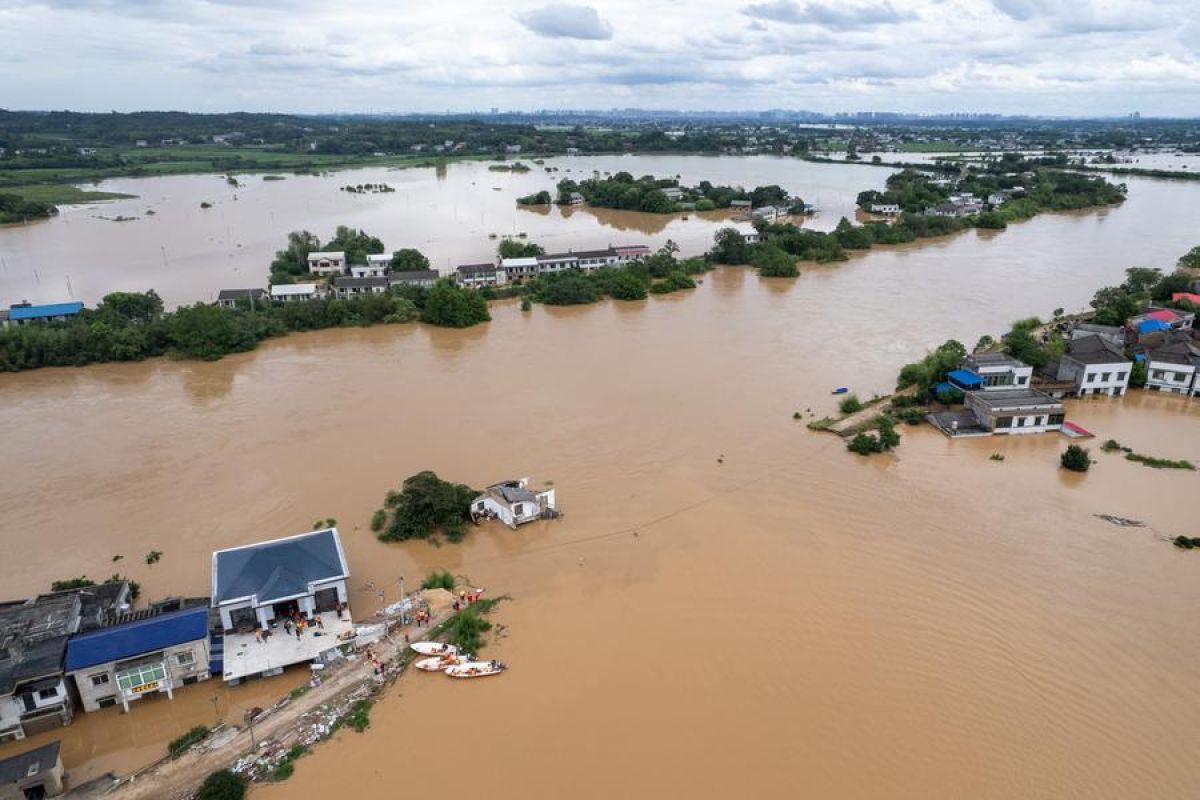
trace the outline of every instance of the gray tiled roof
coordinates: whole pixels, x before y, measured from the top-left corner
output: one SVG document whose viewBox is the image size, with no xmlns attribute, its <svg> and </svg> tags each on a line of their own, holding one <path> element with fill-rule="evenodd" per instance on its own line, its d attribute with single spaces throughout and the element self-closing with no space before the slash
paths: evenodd
<svg viewBox="0 0 1200 800">
<path fill-rule="evenodd" d="M 1110 341 L 1098 335 L 1094 334 L 1070 341 L 1067 348 L 1067 356 L 1082 364 L 1115 364 L 1128 362 L 1124 352 Z"/>
<path fill-rule="evenodd" d="M 28 777 L 33 777 L 54 767 L 58 763 L 60 745 L 60 741 L 56 740 L 50 743 L 0 761 L 0 787 L 4 787 L 10 784 L 14 784 Z"/>
<path fill-rule="evenodd" d="M 348 572 L 336 527 L 307 534 L 216 552 L 213 557 L 213 599 L 217 604 L 253 595 L 259 604 L 307 593 L 310 583 L 344 577 Z"/>
</svg>

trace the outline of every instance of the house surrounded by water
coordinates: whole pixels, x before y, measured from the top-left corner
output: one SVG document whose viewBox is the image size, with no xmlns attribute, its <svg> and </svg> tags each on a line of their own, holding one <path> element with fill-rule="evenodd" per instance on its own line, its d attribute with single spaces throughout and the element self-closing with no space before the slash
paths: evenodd
<svg viewBox="0 0 1200 800">
<path fill-rule="evenodd" d="M 66 775 L 60 755 L 60 741 L 54 741 L 40 747 L 0 760 L 0 800 L 37 800 L 59 796 L 64 792 Z"/>
<path fill-rule="evenodd" d="M 291 664 L 314 660 L 338 646 L 340 636 L 354 634 L 349 615 L 347 582 L 349 571 L 337 528 L 330 528 L 214 552 L 212 562 L 212 605 L 217 611 L 224 634 L 223 677 L 230 683 L 255 675 L 275 675 Z"/>
<path fill-rule="evenodd" d="M 536 492 L 529 489 L 529 478 L 506 481 L 489 486 L 484 493 L 472 500 L 471 511 L 473 519 L 496 518 L 511 528 L 516 528 L 520 525 L 547 516 L 556 511 L 555 489 L 551 488 Z"/>
</svg>

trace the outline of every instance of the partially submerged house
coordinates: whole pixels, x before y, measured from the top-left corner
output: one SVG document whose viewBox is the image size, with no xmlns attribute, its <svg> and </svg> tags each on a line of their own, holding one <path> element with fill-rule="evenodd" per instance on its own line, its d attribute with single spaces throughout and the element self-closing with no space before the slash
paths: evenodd
<svg viewBox="0 0 1200 800">
<path fill-rule="evenodd" d="M 153 608 L 122 615 L 110 624 L 93 631 L 75 636 L 68 641 L 64 669 L 75 685 L 84 710 L 89 712 L 120 703 L 128 713 L 130 702 L 155 693 L 164 693 L 173 700 L 174 689 L 210 678 L 210 650 L 209 611 L 207 599 L 172 612 Z"/>
<path fill-rule="evenodd" d="M 0 760 L 0 800 L 37 800 L 59 796 L 64 792 L 66 774 L 60 755 L 60 741 L 54 741 L 40 747 Z"/>
<path fill-rule="evenodd" d="M 23 739 L 34 733 L 70 724 L 72 717 L 72 704 L 63 676 L 63 657 L 69 636 L 78 630 L 80 622 L 80 598 L 74 593 L 8 605 L 0 610 L 0 741 Z"/>
<path fill-rule="evenodd" d="M 128 608 L 129 586 L 124 580 L 76 590 L 46 594 L 25 600 L 0 604 L 0 741 L 24 739 L 28 735 L 69 724 L 73 717 L 73 703 L 65 680 L 63 664 L 69 636 L 97 628 Z"/>
<path fill-rule="evenodd" d="M 492 263 L 480 263 L 463 265 L 456 268 L 455 278 L 457 283 L 464 288 L 477 288 L 501 286 L 507 282 L 507 276 L 503 269 Z"/>
<path fill-rule="evenodd" d="M 291 284 L 280 284 L 272 285 L 270 289 L 270 296 L 273 301 L 286 302 L 302 302 L 320 299 L 324 296 L 323 287 L 316 283 L 295 283 Z"/>
<path fill-rule="evenodd" d="M 33 305 L 27 302 L 10 305 L 4 323 L 7 326 L 16 326 L 39 323 L 63 322 L 78 316 L 83 310 L 84 306 L 83 302 L 74 301 L 53 304 Z"/>
<path fill-rule="evenodd" d="M 555 490 L 551 488 L 536 492 L 529 489 L 529 478 L 505 481 L 488 487 L 483 494 L 475 498 L 471 505 L 471 513 L 474 520 L 494 518 L 515 529 L 519 525 L 556 514 Z"/>
<path fill-rule="evenodd" d="M 1193 395 L 1200 393 L 1200 383 L 1197 378 L 1200 368 L 1200 349 L 1193 340 L 1189 332 L 1180 331 L 1169 333 L 1157 347 L 1137 350 L 1135 359 L 1147 361 L 1147 375 L 1146 388 L 1153 391 Z"/>
<path fill-rule="evenodd" d="M 361 295 L 386 293 L 389 287 L 389 278 L 384 276 L 372 277 L 355 277 L 337 276 L 332 280 L 332 285 L 337 297 L 345 299 Z"/>
<path fill-rule="evenodd" d="M 1063 404 L 1048 394 L 1030 387 L 1032 367 L 1004 353 L 983 353 L 966 357 L 958 369 L 947 374 L 946 382 L 938 385 L 939 393 L 945 389 L 955 389 L 963 393 L 963 408 L 930 413 L 928 420 L 941 431 L 951 437 L 1020 433 L 1037 433 L 1061 429 L 1065 416 Z"/>
<path fill-rule="evenodd" d="M 218 305 L 228 308 L 235 308 L 240 305 L 252 307 L 265 304 L 271 297 L 265 289 L 253 288 L 255 289 L 221 289 L 217 298 Z"/>
<path fill-rule="evenodd" d="M 408 285 L 429 288 L 435 285 L 440 278 L 440 274 L 435 270 L 417 270 L 411 271 L 390 272 L 386 277 L 389 286 Z"/>
<path fill-rule="evenodd" d="M 1074 395 L 1081 396 L 1098 395 L 1119 396 L 1124 395 L 1128 387 L 1132 366 L 1123 349 L 1102 336 L 1093 334 L 1070 340 L 1063 355 L 1058 363 L 1055 377 L 1060 381 L 1072 381 Z"/>
<path fill-rule="evenodd" d="M 338 645 L 338 637 L 353 630 L 348 611 L 347 579 L 350 574 L 336 527 L 219 551 L 212 555 L 212 606 L 217 610 L 224 635 L 224 679 L 233 683 L 254 675 L 275 675 L 288 665 L 315 659 Z M 286 631 L 285 621 L 306 622 L 306 630 L 299 638 Z M 270 632 L 263 641 L 262 632 Z"/>
</svg>

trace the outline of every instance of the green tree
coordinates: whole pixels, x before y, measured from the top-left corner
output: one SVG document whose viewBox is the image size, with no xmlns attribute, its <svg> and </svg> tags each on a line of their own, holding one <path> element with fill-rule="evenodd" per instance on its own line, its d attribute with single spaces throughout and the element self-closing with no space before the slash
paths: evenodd
<svg viewBox="0 0 1200 800">
<path fill-rule="evenodd" d="M 294 276 L 305 275 L 308 271 L 307 259 L 310 252 L 321 250 L 319 239 L 308 230 L 289 232 L 287 246 L 282 250 L 276 252 L 275 257 L 270 267 L 270 278 L 272 283 L 291 283 Z"/>
<path fill-rule="evenodd" d="M 1028 329 L 1018 327 L 1009 333 L 1004 342 L 1004 348 L 1005 352 L 1017 359 L 1035 368 L 1043 366 L 1048 360 L 1049 356 Z"/>
<path fill-rule="evenodd" d="M 246 782 L 244 778 L 228 769 L 222 769 L 209 774 L 199 788 L 195 796 L 195 800 L 243 800 L 246 792 Z"/>
<path fill-rule="evenodd" d="M 795 258 L 777 247 L 768 244 L 757 247 L 752 259 L 752 264 L 757 267 L 761 276 L 766 277 L 796 277 L 800 274 L 796 264 Z"/>
<path fill-rule="evenodd" d="M 390 264 L 392 269 L 398 271 L 425 271 L 431 268 L 429 259 L 418 250 L 411 248 L 403 248 L 393 252 Z"/>
<path fill-rule="evenodd" d="M 607 286 L 608 292 L 615 299 L 627 301 L 641 300 L 647 298 L 647 282 L 633 271 L 628 269 L 615 270 Z"/>
<path fill-rule="evenodd" d="M 1078 445 L 1072 444 L 1061 454 L 1060 460 L 1062 467 L 1072 471 L 1081 472 L 1087 472 L 1092 462 L 1088 450 Z"/>
<path fill-rule="evenodd" d="M 449 279 L 441 279 L 427 293 L 421 315 L 421 320 L 426 323 L 445 327 L 463 328 L 491 320 L 485 299 L 476 292 L 457 286 Z"/>
<path fill-rule="evenodd" d="M 734 228 L 723 228 L 714 234 L 714 245 L 710 255 L 715 263 L 737 265 L 750 263 L 753 252 L 744 235 Z"/>
<path fill-rule="evenodd" d="M 215 305 L 197 304 L 180 308 L 167 319 L 166 333 L 170 348 L 184 356 L 206 360 L 215 360 L 228 353 L 252 350 L 266 333 L 256 325 L 253 315 L 230 311 Z"/>
<path fill-rule="evenodd" d="M 573 270 L 553 275 L 548 275 L 539 279 L 534 289 L 537 299 L 548 305 L 573 305 L 594 303 L 599 299 L 600 293 L 595 283 L 578 271 Z"/>
<path fill-rule="evenodd" d="M 465 535 L 466 523 L 470 521 L 470 504 L 479 493 L 465 485 L 444 481 L 431 471 L 423 471 L 407 478 L 399 492 L 392 492 L 386 497 L 384 510 L 390 518 L 379 538 L 386 541 L 396 541 L 414 538 L 426 539 L 440 532 L 453 542 Z"/>
<path fill-rule="evenodd" d="M 1200 246 L 1195 246 L 1178 260 L 1178 266 L 1182 268 L 1195 269 L 1200 269 Z"/>
<path fill-rule="evenodd" d="M 1148 363 L 1144 360 L 1135 360 L 1131 369 L 1129 381 L 1130 386 L 1137 388 L 1144 388 L 1147 382 L 1148 376 Z"/>
<path fill-rule="evenodd" d="M 140 324 L 147 324 L 159 318 L 162 314 L 164 307 L 162 300 L 155 291 L 151 290 L 144 293 L 118 292 L 106 294 L 96 308 L 97 314 L 102 315 L 110 314 L 128 322 Z"/>
<path fill-rule="evenodd" d="M 497 249 L 498 255 L 501 259 L 531 257 L 543 255 L 545 251 L 541 246 L 531 242 L 523 242 L 518 239 L 506 238 L 500 241 Z"/>
<path fill-rule="evenodd" d="M 346 226 L 338 226 L 332 239 L 324 245 L 323 250 L 328 251 L 344 251 L 347 264 L 365 264 L 367 255 L 383 253 L 385 249 L 381 240 L 368 234 L 364 231 Z"/>
</svg>

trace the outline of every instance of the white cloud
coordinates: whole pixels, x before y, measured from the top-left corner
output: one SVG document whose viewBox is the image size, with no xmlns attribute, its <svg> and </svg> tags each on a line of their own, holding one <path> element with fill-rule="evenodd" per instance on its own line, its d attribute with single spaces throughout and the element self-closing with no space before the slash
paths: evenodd
<svg viewBox="0 0 1200 800">
<path fill-rule="evenodd" d="M 549 4 L 544 0 L 460 0 L 451 7 L 364 0 L 346 6 L 304 0 L 35 0 L 0 0 L 0 70 L 22 77 L 6 83 L 2 104 L 11 108 L 258 110 L 291 111 L 437 111 L 449 109 L 640 106 L 664 108 L 979 111 L 1051 113 L 1151 113 L 1189 115 L 1200 109 L 1199 51 L 1200 3 L 1193 0 L 727 0 L 609 0 L 593 5 Z M 70 48 L 46 48 L 46 41 L 71 42 Z"/>
<path fill-rule="evenodd" d="M 518 21 L 529 30 L 539 35 L 552 38 L 563 38 L 587 40 L 611 40 L 613 33 L 612 25 L 602 19 L 596 9 L 586 6 L 559 4 L 551 4 L 538 9 L 517 14 Z"/>
</svg>

